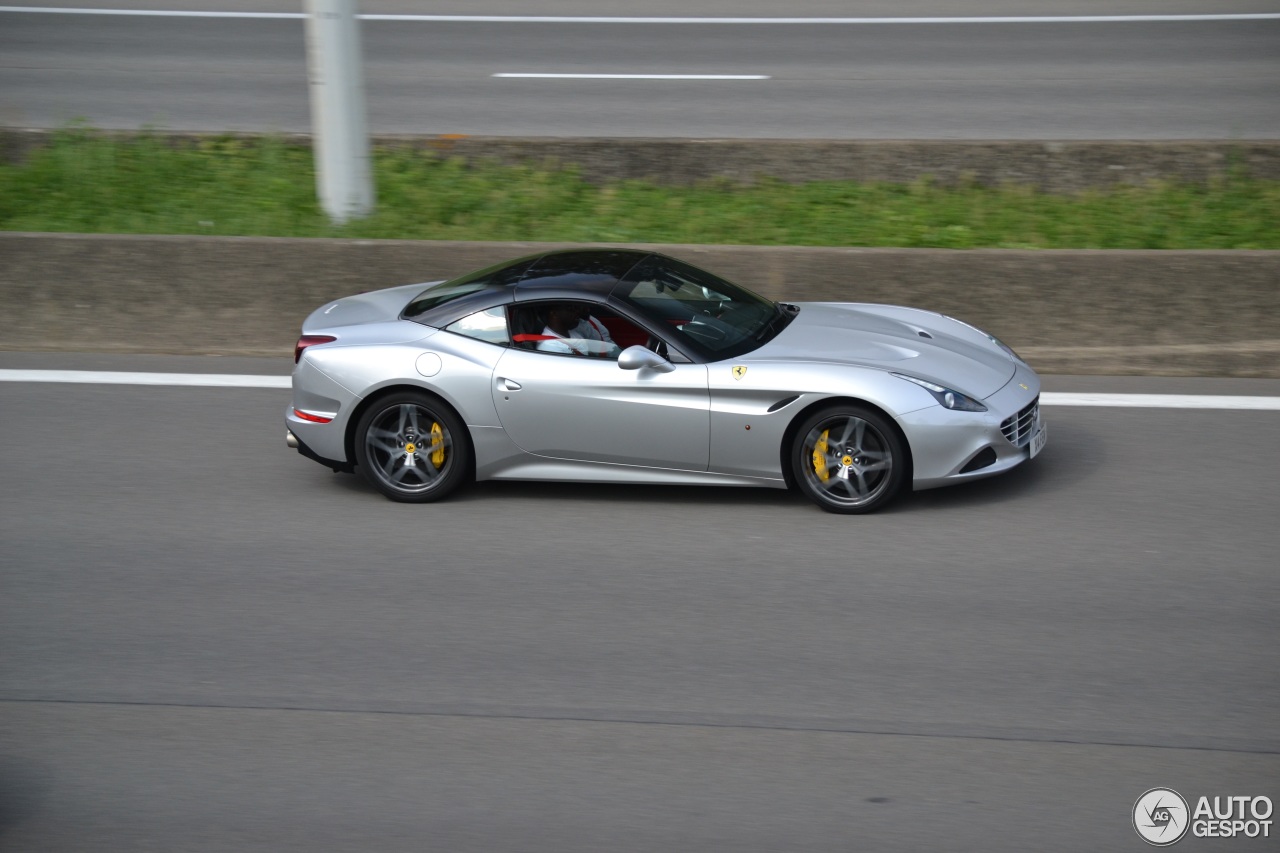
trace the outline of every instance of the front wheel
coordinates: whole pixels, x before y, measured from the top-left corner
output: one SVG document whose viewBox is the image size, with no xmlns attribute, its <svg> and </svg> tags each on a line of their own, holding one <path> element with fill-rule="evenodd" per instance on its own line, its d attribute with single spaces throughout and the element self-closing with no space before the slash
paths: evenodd
<svg viewBox="0 0 1280 853">
<path fill-rule="evenodd" d="M 862 406 L 841 405 L 819 411 L 805 421 L 796 434 L 790 454 L 790 461 L 795 481 L 803 493 L 825 510 L 834 513 L 857 514 L 875 511 L 893 499 L 901 489 L 906 475 L 907 462 L 905 448 L 897 432 L 883 415 Z"/>
<path fill-rule="evenodd" d="M 460 486 L 469 469 L 470 449 L 464 427 L 451 410 L 435 399 L 417 392 L 401 392 L 379 400 L 364 413 L 357 425 L 355 439 L 356 461 L 366 479 L 386 497 L 398 502 L 429 502 L 443 498 Z"/>
</svg>

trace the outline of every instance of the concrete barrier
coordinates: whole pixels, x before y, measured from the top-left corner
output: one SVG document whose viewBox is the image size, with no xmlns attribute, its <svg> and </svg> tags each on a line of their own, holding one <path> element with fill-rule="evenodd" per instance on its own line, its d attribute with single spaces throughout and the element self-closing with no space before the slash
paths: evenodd
<svg viewBox="0 0 1280 853">
<path fill-rule="evenodd" d="M 714 139 L 542 138 L 441 136 L 375 136 L 374 146 L 426 149 L 447 157 L 551 168 L 573 167 L 590 183 L 634 179 L 681 186 L 715 178 L 746 184 L 765 177 L 787 183 L 829 180 L 906 183 L 926 178 L 948 185 L 971 182 L 984 185 L 1020 184 L 1051 192 L 1068 192 L 1161 180 L 1200 184 L 1223 178 L 1234 168 L 1256 179 L 1280 181 L 1280 140 L 1198 141 L 743 140 Z M 50 131 L 0 128 L 0 159 L 15 163 L 51 139 Z M 253 134 L 159 133 L 176 145 L 214 136 L 258 137 Z M 311 145 L 308 134 L 287 134 L 282 137 L 293 144 Z M 138 135 L 129 131 L 102 134 L 122 138 Z"/>
<path fill-rule="evenodd" d="M 1019 350 L 1042 372 L 1138 375 L 1280 377 L 1280 251 L 1086 251 L 928 250 L 654 245 L 647 247 L 683 258 L 774 298 L 897 303 L 946 312 L 991 331 Z M 0 349 L 289 356 L 303 316 L 329 299 L 360 291 L 439 278 L 564 244 L 383 241 L 0 233 L 0 300 L 6 315 L 0 334 Z"/>
</svg>

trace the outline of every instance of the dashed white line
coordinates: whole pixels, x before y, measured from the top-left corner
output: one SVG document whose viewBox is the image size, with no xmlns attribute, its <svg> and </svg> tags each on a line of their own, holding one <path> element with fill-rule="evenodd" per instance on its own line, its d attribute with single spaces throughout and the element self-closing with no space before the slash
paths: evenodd
<svg viewBox="0 0 1280 853">
<path fill-rule="evenodd" d="M 0 382 L 110 384 L 163 386 L 290 389 L 291 376 L 138 372 L 26 369 L 0 369 Z M 1195 395 L 1108 393 L 1043 392 L 1040 399 L 1044 406 L 1243 410 L 1280 411 L 1280 397 L 1231 395 Z"/>
<path fill-rule="evenodd" d="M 507 72 L 490 75 L 496 78 L 578 79 L 633 80 L 706 80 L 716 81 L 737 80 L 767 80 L 772 78 L 768 75 L 661 74 L 582 73 L 546 73 L 524 72 Z"/>
<path fill-rule="evenodd" d="M 383 14 L 362 14 L 359 18 L 370 21 L 490 23 L 615 24 L 676 24 L 751 25 L 862 25 L 1086 23 L 1244 21 L 1280 19 L 1280 13 L 1213 13 L 1203 14 L 1100 15 L 1078 16 L 988 16 L 944 17 L 746 17 L 562 16 Z M 17 6 L 0 6 L 0 12 L 188 18 L 305 19 L 306 13 L 294 12 L 187 11 L 167 10 L 72 8 Z"/>
<path fill-rule="evenodd" d="M 0 6 L 0 13 L 37 13 L 83 15 L 188 18 L 278 19 L 303 19 L 307 17 L 305 13 L 287 12 L 198 11 L 76 8 L 9 6 Z"/>
</svg>

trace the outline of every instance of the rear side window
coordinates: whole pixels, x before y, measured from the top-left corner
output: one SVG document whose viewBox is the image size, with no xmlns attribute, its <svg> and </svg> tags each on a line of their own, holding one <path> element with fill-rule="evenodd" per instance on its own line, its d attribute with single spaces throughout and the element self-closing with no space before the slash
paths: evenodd
<svg viewBox="0 0 1280 853">
<path fill-rule="evenodd" d="M 498 345 L 506 345 L 510 343 L 505 308 L 504 306 L 498 306 L 466 316 L 445 327 L 447 331 Z"/>
<path fill-rule="evenodd" d="M 511 286 L 519 282 L 536 258 L 526 258 L 514 263 L 506 262 L 447 281 L 429 288 L 409 303 L 402 315 L 405 319 L 417 320 L 424 314 L 441 305 L 485 289 Z"/>
</svg>

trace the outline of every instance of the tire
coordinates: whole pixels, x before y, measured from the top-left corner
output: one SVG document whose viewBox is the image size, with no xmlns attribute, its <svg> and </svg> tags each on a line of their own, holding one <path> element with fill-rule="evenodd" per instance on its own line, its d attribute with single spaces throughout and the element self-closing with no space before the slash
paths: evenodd
<svg viewBox="0 0 1280 853">
<path fill-rule="evenodd" d="M 884 415 L 863 406 L 847 404 L 834 406 L 817 412 L 804 421 L 795 435 L 789 457 L 792 476 L 800 491 L 826 511 L 845 514 L 860 514 L 876 511 L 894 499 L 901 490 L 907 473 L 907 458 L 904 444 L 897 431 Z"/>
<path fill-rule="evenodd" d="M 376 401 L 359 420 L 354 438 L 357 465 L 370 484 L 389 499 L 399 502 L 424 503 L 442 499 L 457 489 L 467 477 L 471 463 L 471 448 L 465 428 L 453 411 L 438 399 L 420 392 L 399 392 Z"/>
</svg>

